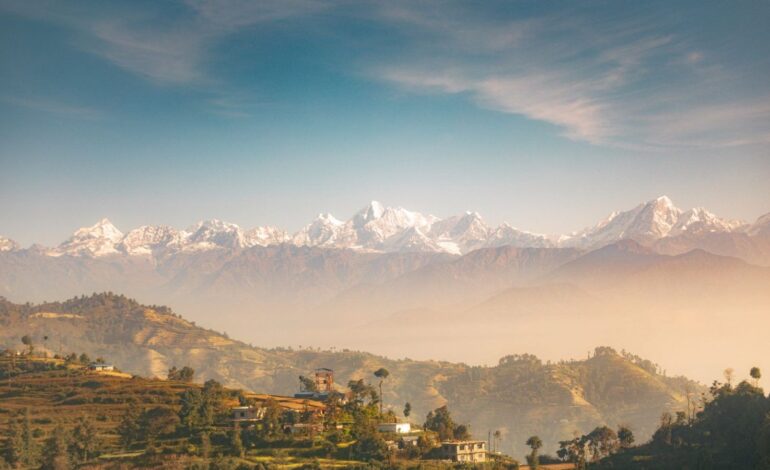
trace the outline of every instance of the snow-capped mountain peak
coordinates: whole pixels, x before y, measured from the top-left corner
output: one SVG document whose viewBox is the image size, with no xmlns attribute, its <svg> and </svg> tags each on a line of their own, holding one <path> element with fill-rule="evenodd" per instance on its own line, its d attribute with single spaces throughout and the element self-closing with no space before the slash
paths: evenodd
<svg viewBox="0 0 770 470">
<path fill-rule="evenodd" d="M 317 246 L 340 247 L 348 237 L 345 228 L 345 223 L 337 219 L 329 213 L 322 213 L 317 216 L 315 220 L 291 237 L 294 244 L 302 246 Z"/>
<path fill-rule="evenodd" d="M 97 239 L 102 238 L 117 242 L 123 238 L 123 233 L 106 218 L 104 218 L 92 226 L 80 228 L 74 233 L 73 238 L 84 239 Z"/>
<path fill-rule="evenodd" d="M 262 227 L 257 227 L 249 230 L 244 233 L 244 239 L 247 247 L 258 246 L 266 246 L 285 243 L 292 239 L 286 231 L 270 226 L 264 226 Z"/>
<path fill-rule="evenodd" d="M 6 237 L 0 236 L 0 252 L 4 252 L 15 251 L 20 249 L 20 245 L 13 240 Z"/>
<path fill-rule="evenodd" d="M 729 232 L 741 230 L 746 226 L 745 222 L 722 219 L 702 208 L 696 208 L 684 211 L 675 206 L 668 196 L 661 196 L 627 211 L 615 212 L 595 226 L 564 238 L 561 244 L 565 246 L 575 246 L 587 248 L 603 246 L 618 240 L 631 239 L 644 244 L 649 244 L 666 237 L 673 237 L 686 234 L 700 235 L 709 232 Z"/>
<path fill-rule="evenodd" d="M 357 227 L 361 227 L 374 220 L 379 219 L 383 215 L 385 208 L 379 201 L 371 201 L 370 204 L 361 210 L 353 216 L 352 221 L 353 225 Z"/>
<path fill-rule="evenodd" d="M 185 236 L 183 242 L 183 249 L 187 251 L 198 251 L 219 248 L 242 248 L 245 246 L 243 230 L 238 225 L 222 221 L 218 219 L 212 219 L 199 222 L 186 230 Z"/>
<path fill-rule="evenodd" d="M 567 235 L 544 235 L 517 229 L 505 223 L 494 228 L 487 225 L 481 215 L 472 211 L 441 219 L 403 208 L 386 206 L 373 200 L 345 222 L 328 213 L 321 213 L 311 222 L 293 235 L 275 227 L 263 226 L 245 230 L 235 224 L 216 219 L 202 221 L 181 232 L 168 226 L 142 226 L 124 235 L 106 218 L 94 225 L 77 230 L 71 238 L 53 250 L 46 250 L 45 254 L 56 256 L 66 255 L 79 256 L 132 255 L 165 256 L 180 252 L 242 249 L 290 243 L 295 245 L 377 252 L 407 251 L 464 254 L 480 248 L 508 245 L 519 247 L 575 247 L 585 249 L 599 248 L 627 238 L 648 247 L 661 240 L 687 236 L 696 238 L 707 234 L 739 232 L 752 237 L 770 232 L 770 215 L 762 216 L 754 225 L 720 218 L 702 207 L 682 211 L 666 196 L 661 196 L 624 211 L 614 212 L 592 227 Z M 19 245 L 0 236 L 0 251 L 17 250 Z M 688 246 L 689 241 L 679 239 L 674 246 Z"/>
<path fill-rule="evenodd" d="M 526 247 L 547 248 L 556 246 L 556 243 L 550 239 L 547 235 L 534 233 L 517 229 L 506 223 L 503 223 L 491 232 L 489 239 L 485 246 L 493 247 L 509 245 L 521 247 Z"/>
<path fill-rule="evenodd" d="M 69 255 L 104 256 L 118 253 L 117 246 L 123 238 L 123 233 L 106 218 L 104 218 L 92 226 L 80 228 L 74 233 L 72 237 L 50 252 L 54 256 Z"/>
<path fill-rule="evenodd" d="M 183 240 L 183 234 L 172 227 L 166 226 L 153 226 L 145 225 L 132 230 L 127 233 L 119 245 L 120 250 L 130 255 L 149 255 L 154 254 L 160 251 L 179 247 Z"/>
<path fill-rule="evenodd" d="M 746 225 L 745 222 L 739 221 L 722 219 L 703 208 L 694 208 L 682 213 L 676 223 L 667 235 L 670 236 L 675 236 L 683 234 L 693 234 L 697 235 L 709 232 L 730 232 Z"/>
</svg>

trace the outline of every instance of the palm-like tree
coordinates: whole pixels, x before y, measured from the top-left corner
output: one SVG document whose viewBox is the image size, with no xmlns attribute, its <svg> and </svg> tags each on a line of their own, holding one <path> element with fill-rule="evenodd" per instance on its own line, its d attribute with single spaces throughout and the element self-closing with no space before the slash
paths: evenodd
<svg viewBox="0 0 770 470">
<path fill-rule="evenodd" d="M 531 468 L 535 469 L 539 468 L 538 450 L 542 447 L 543 444 L 541 439 L 537 436 L 532 436 L 527 439 L 526 443 L 532 450 L 530 456 L 531 463 L 530 461 Z"/>
<path fill-rule="evenodd" d="M 375 376 L 380 379 L 379 383 L 380 405 L 380 418 L 383 414 L 383 394 L 382 389 L 383 381 L 390 375 L 387 369 L 381 367 L 374 372 Z"/>
<path fill-rule="evenodd" d="M 759 381 L 761 378 L 761 372 L 759 368 L 757 367 L 752 367 L 750 371 L 750 375 L 754 380 L 754 385 L 757 386 L 759 385 Z"/>
</svg>

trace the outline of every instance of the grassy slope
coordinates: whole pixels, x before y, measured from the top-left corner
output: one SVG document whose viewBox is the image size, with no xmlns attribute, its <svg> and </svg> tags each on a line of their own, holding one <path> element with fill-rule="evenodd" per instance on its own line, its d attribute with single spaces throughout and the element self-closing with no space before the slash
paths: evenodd
<svg viewBox="0 0 770 470">
<path fill-rule="evenodd" d="M 120 448 L 117 431 L 120 422 L 129 407 L 140 409 L 166 407 L 178 412 L 180 407 L 180 396 L 186 390 L 201 385 L 173 381 L 135 377 L 122 373 L 92 372 L 81 366 L 69 365 L 66 370 L 50 370 L 24 373 L 0 382 L 0 445 L 6 431 L 9 418 L 27 410 L 30 416 L 31 428 L 43 431 L 37 441 L 43 441 L 58 424 L 72 430 L 80 418 L 86 417 L 96 426 L 102 446 L 102 459 L 111 460 L 131 459 L 140 455 L 141 451 L 125 451 Z M 289 464 L 296 464 L 309 461 L 306 449 L 285 449 L 260 452 L 250 452 L 244 461 L 252 464 L 258 461 Z M 287 409 L 305 409 L 305 401 L 291 398 L 271 396 L 280 406 Z M 186 441 L 182 438 L 169 438 L 161 441 L 161 445 L 179 449 L 185 447 Z M 325 468 L 348 465 L 352 462 L 320 459 Z M 224 402 L 230 406 L 236 406 L 237 402 L 231 390 Z M 42 362 L 39 358 L 31 359 L 22 357 L 14 359 L 16 365 L 28 361 Z M 246 393 L 247 397 L 265 401 L 269 396 Z M 7 366 L 11 359 L 3 356 L 0 360 L 0 368 Z M 44 361 L 54 366 L 64 365 L 62 361 L 50 359 Z M 226 428 L 220 428 L 220 434 L 226 432 Z M 155 466 L 158 462 L 147 465 Z"/>
<path fill-rule="evenodd" d="M 22 348 L 19 339 L 22 334 L 32 334 L 39 348 L 55 352 L 85 351 L 94 356 L 104 356 L 124 370 L 142 375 L 163 377 L 170 366 L 191 365 L 196 371 L 198 380 L 213 378 L 229 386 L 276 394 L 291 394 L 297 389 L 297 375 L 310 373 L 316 366 L 335 369 L 338 384 L 343 385 L 350 379 L 374 380 L 370 372 L 384 366 L 392 373 L 385 385 L 385 402 L 399 412 L 407 400 L 414 406 L 412 420 L 420 422 L 429 409 L 448 403 L 459 421 L 470 423 L 477 437 L 486 437 L 487 430 L 502 429 L 504 433 L 503 449 L 521 456 L 525 449 L 522 443 L 528 435 L 537 434 L 546 442 L 546 450 L 553 450 L 557 440 L 569 438 L 574 431 L 586 432 L 598 424 L 630 424 L 642 440 L 650 434 L 662 411 L 683 409 L 684 380 L 662 377 L 618 355 L 606 354 L 588 360 L 546 365 L 529 359 L 511 361 L 496 367 L 474 367 L 446 362 L 393 360 L 361 352 L 345 351 L 341 352 L 256 348 L 194 325 L 162 307 L 143 306 L 121 296 L 100 295 L 40 305 L 18 305 L 0 300 L 0 346 Z"/>
</svg>

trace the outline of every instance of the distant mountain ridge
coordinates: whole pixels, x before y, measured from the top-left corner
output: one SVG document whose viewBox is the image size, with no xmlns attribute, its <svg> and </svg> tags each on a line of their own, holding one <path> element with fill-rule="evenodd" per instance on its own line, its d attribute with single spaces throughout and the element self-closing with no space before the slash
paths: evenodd
<svg viewBox="0 0 770 470">
<path fill-rule="evenodd" d="M 398 207 L 387 207 L 374 200 L 346 221 L 339 220 L 330 214 L 322 214 L 295 234 L 268 225 L 245 230 L 238 225 L 215 219 L 200 222 L 184 230 L 163 226 L 142 226 L 124 234 L 106 218 L 92 226 L 78 229 L 71 238 L 51 249 L 35 248 L 50 256 L 140 256 L 156 258 L 183 252 L 194 252 L 212 250 L 235 250 L 284 244 L 383 253 L 425 252 L 461 255 L 478 249 L 502 246 L 545 248 L 570 248 L 593 249 L 624 239 L 631 239 L 646 245 L 658 245 L 669 253 L 702 247 L 701 243 L 728 247 L 739 243 L 730 241 L 731 237 L 745 238 L 752 247 L 732 253 L 717 253 L 751 257 L 755 251 L 767 248 L 769 215 L 762 216 L 753 224 L 720 218 L 700 207 L 684 211 L 676 207 L 668 197 L 662 196 L 628 210 L 614 213 L 594 226 L 566 235 L 546 235 L 521 230 L 504 223 L 497 227 L 488 226 L 477 212 L 471 212 L 443 219 Z M 21 249 L 13 240 L 0 237 L 0 251 L 17 251 Z M 713 241 L 720 236 L 724 239 L 719 244 Z"/>
<path fill-rule="evenodd" d="M 94 357 L 103 356 L 125 371 L 139 375 L 164 377 L 170 367 L 188 365 L 195 369 L 197 382 L 212 378 L 229 386 L 248 389 L 257 392 L 290 395 L 298 389 L 298 377 L 318 367 L 333 368 L 340 389 L 351 379 L 374 381 L 373 371 L 383 366 L 391 373 L 384 385 L 385 406 L 400 414 L 405 401 L 413 406 L 411 422 L 421 423 L 429 410 L 447 404 L 459 422 L 468 423 L 477 437 L 483 438 L 489 428 L 503 430 L 503 446 L 510 452 L 523 453 L 525 437 L 536 433 L 543 438 L 549 451 L 553 451 L 558 440 L 570 438 L 574 431 L 586 432 L 598 425 L 631 425 L 639 439 L 646 439 L 654 428 L 661 413 L 678 411 L 685 406 L 687 390 L 697 394 L 703 387 L 683 377 L 668 377 L 651 361 L 607 348 L 596 348 L 589 359 L 546 363 L 530 354 L 504 356 L 496 366 L 484 367 L 441 361 L 396 360 L 363 352 L 281 348 L 269 349 L 251 346 L 215 331 L 200 328 L 165 307 L 142 305 L 121 295 L 97 294 L 37 305 L 11 303 L 0 296 L 0 348 L 22 349 L 20 336 L 29 334 L 37 350 L 52 353 L 85 352 Z"/>
</svg>

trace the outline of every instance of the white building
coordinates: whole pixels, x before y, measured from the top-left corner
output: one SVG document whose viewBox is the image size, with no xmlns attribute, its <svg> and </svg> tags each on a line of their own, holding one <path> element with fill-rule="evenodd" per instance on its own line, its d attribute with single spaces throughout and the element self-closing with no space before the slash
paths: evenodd
<svg viewBox="0 0 770 470">
<path fill-rule="evenodd" d="M 239 406 L 231 409 L 232 417 L 232 421 L 237 422 L 245 422 L 258 421 L 263 417 L 264 413 L 264 408 L 260 407 L 248 406 Z"/>
<path fill-rule="evenodd" d="M 379 423 L 377 426 L 378 431 L 384 433 L 388 433 L 405 434 L 411 432 L 411 427 L 410 423 Z"/>
<path fill-rule="evenodd" d="M 459 441 L 455 440 L 442 442 L 441 451 L 442 458 L 458 462 L 483 462 L 487 461 L 486 441 Z"/>
</svg>

